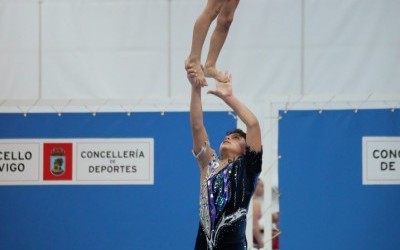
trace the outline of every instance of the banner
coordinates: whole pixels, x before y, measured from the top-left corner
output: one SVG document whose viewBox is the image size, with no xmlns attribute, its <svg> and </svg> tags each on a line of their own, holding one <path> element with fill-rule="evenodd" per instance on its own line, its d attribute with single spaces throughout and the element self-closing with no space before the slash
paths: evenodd
<svg viewBox="0 0 400 250">
<path fill-rule="evenodd" d="M 0 223 L 0 249 L 55 249 L 59 250 L 116 249 L 193 249 L 199 221 L 198 209 L 199 189 L 199 170 L 197 162 L 192 153 L 192 143 L 189 112 L 135 112 L 129 116 L 125 113 L 97 113 L 95 117 L 90 113 L 64 113 L 60 116 L 54 113 L 14 114 L 0 114 Z M 227 112 L 204 112 L 204 121 L 211 146 L 217 150 L 226 133 L 236 127 L 237 120 Z"/>
<path fill-rule="evenodd" d="M 290 249 L 303 250 L 314 249 L 333 250 L 374 249 L 397 250 L 400 245 L 398 234 L 400 227 L 399 143 L 400 133 L 400 112 L 386 109 L 359 110 L 356 114 L 353 110 L 324 110 L 323 114 L 316 110 L 280 112 L 282 118 L 279 122 L 279 153 L 282 157 L 279 161 L 279 190 L 282 195 L 280 199 L 280 228 L 283 232 L 279 237 L 281 249 Z"/>
<path fill-rule="evenodd" d="M 70 185 L 93 184 L 153 184 L 154 180 L 154 142 L 152 138 L 131 139 L 51 139 L 0 140 L 0 185 L 31 185 L 66 184 Z"/>
<path fill-rule="evenodd" d="M 400 137 L 363 137 L 363 184 L 400 184 Z"/>
</svg>

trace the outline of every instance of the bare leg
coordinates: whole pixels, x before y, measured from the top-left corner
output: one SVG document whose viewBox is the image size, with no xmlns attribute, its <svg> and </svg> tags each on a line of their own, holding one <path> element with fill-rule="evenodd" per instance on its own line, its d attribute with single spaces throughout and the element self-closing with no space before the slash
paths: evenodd
<svg viewBox="0 0 400 250">
<path fill-rule="evenodd" d="M 235 11 L 238 5 L 240 0 L 228 0 L 224 5 L 219 15 L 218 14 L 217 24 L 211 38 L 209 51 L 205 66 L 205 73 L 206 77 L 211 77 L 216 79 L 217 81 L 226 82 L 228 81 L 228 76 L 223 72 L 216 70 L 216 62 L 218 57 L 227 37 L 231 23 L 232 23 Z"/>
<path fill-rule="evenodd" d="M 192 44 L 191 52 L 189 56 L 185 62 L 185 67 L 188 68 L 190 64 L 196 71 L 197 75 L 196 79 L 194 79 L 196 83 L 202 86 L 206 86 L 206 82 L 203 70 L 201 66 L 201 57 L 203 45 L 208 32 L 210 26 L 214 19 L 218 16 L 225 1 L 221 0 L 208 0 L 205 8 L 196 20 L 193 31 Z"/>
</svg>

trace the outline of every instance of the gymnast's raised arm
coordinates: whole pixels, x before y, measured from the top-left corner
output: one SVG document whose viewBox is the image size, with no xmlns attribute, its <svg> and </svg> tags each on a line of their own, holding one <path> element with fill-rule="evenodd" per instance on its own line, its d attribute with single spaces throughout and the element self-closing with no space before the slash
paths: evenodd
<svg viewBox="0 0 400 250">
<path fill-rule="evenodd" d="M 190 114 L 190 122 L 192 131 L 193 147 L 193 152 L 199 162 L 200 167 L 202 168 L 206 167 L 209 160 L 212 154 L 209 146 L 208 137 L 203 121 L 203 114 L 201 96 L 201 86 L 195 82 L 197 74 L 195 70 L 190 64 L 186 66 L 187 73 L 187 77 L 191 85 L 191 91 Z"/>
<path fill-rule="evenodd" d="M 229 73 L 229 82 L 219 82 L 217 81 L 216 85 L 216 89 L 208 91 L 209 94 L 213 94 L 220 98 L 229 106 L 236 112 L 242 122 L 246 125 L 247 131 L 246 143 L 252 151 L 260 152 L 262 147 L 261 142 L 261 132 L 258 120 L 255 115 L 251 112 L 249 108 L 240 101 L 233 95 L 232 86 L 232 77 Z"/>
</svg>

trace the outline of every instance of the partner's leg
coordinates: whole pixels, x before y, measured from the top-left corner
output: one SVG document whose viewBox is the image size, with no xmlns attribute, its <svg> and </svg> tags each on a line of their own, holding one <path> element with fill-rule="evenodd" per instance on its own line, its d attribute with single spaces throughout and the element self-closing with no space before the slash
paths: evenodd
<svg viewBox="0 0 400 250">
<path fill-rule="evenodd" d="M 208 0 L 206 6 L 202 12 L 197 19 L 195 23 L 193 31 L 192 44 L 191 51 L 189 57 L 186 59 L 185 64 L 186 66 L 192 64 L 197 73 L 197 77 L 196 82 L 204 86 L 206 83 L 204 73 L 201 67 L 201 60 L 202 48 L 210 26 L 213 20 L 217 17 L 221 10 L 225 0 Z"/>
<path fill-rule="evenodd" d="M 226 74 L 217 70 L 216 68 L 216 64 L 218 57 L 227 37 L 231 24 L 233 20 L 235 11 L 238 5 L 240 0 L 227 0 L 221 10 L 218 16 L 217 23 L 216 27 L 212 35 L 210 43 L 210 47 L 207 58 L 205 66 L 205 76 L 215 78 L 216 80 L 224 82 L 228 81 L 228 78 Z"/>
</svg>

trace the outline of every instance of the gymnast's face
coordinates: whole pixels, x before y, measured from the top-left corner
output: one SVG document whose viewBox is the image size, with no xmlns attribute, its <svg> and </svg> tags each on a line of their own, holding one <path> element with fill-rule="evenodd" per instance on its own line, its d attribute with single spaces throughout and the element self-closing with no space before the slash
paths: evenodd
<svg viewBox="0 0 400 250">
<path fill-rule="evenodd" d="M 234 156 L 243 155 L 245 152 L 246 142 L 244 138 L 237 133 L 233 133 L 226 136 L 225 137 L 220 146 L 220 149 L 221 155 L 226 155 L 224 154 L 231 155 L 236 155 Z"/>
</svg>

